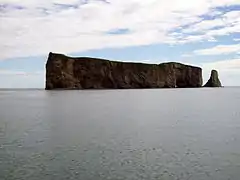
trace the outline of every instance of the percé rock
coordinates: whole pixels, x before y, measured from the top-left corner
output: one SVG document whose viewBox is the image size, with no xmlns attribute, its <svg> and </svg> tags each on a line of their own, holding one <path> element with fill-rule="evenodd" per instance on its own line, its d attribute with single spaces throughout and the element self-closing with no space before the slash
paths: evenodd
<svg viewBox="0 0 240 180">
<path fill-rule="evenodd" d="M 221 83 L 218 77 L 218 72 L 216 70 L 212 70 L 211 73 L 211 74 L 210 78 L 204 86 L 205 87 L 222 87 Z"/>
<path fill-rule="evenodd" d="M 173 62 L 158 64 L 160 65 L 150 64 L 123 62 L 112 61 L 101 59 L 85 57 L 77 58 L 68 57 L 61 54 L 50 53 L 46 65 L 46 90 L 57 89 L 119 89 L 142 88 L 179 88 L 202 87 L 202 68 L 191 66 Z"/>
</svg>

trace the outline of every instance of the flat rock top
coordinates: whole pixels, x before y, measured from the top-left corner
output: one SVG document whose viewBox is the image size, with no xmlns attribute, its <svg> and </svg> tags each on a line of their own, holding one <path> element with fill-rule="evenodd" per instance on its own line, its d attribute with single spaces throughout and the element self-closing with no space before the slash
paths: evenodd
<svg viewBox="0 0 240 180">
<path fill-rule="evenodd" d="M 202 68 L 183 64 L 175 62 L 171 62 L 159 64 L 148 64 L 133 62 L 126 62 L 114 61 L 103 59 L 87 57 L 69 57 L 62 54 L 50 53 L 48 59 L 46 66 L 46 89 L 118 89 L 141 88 L 171 88 L 202 87 Z"/>
</svg>

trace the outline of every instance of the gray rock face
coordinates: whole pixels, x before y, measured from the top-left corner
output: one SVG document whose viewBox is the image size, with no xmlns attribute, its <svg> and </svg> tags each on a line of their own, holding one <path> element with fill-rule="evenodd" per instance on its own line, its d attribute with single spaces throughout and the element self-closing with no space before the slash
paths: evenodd
<svg viewBox="0 0 240 180">
<path fill-rule="evenodd" d="M 61 54 L 50 53 L 46 65 L 46 85 L 45 89 L 49 90 L 54 89 L 120 89 L 143 88 L 179 88 L 202 87 L 202 68 L 191 66 L 173 62 L 158 64 L 146 64 L 140 63 L 120 62 L 94 58 L 85 57 L 77 58 L 68 57 Z"/>
<path fill-rule="evenodd" d="M 204 86 L 205 87 L 222 87 L 222 85 L 220 81 L 218 76 L 218 72 L 216 70 L 212 70 L 211 73 L 210 79 L 208 81 Z"/>
</svg>

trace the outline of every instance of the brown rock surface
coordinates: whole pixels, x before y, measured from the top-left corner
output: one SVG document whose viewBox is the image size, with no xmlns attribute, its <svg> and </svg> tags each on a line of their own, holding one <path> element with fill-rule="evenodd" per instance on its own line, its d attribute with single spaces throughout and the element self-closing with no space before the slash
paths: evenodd
<svg viewBox="0 0 240 180">
<path fill-rule="evenodd" d="M 73 58 L 60 54 L 50 53 L 46 65 L 46 90 L 57 89 L 117 89 L 140 88 L 173 88 L 177 87 L 181 88 L 194 87 L 202 87 L 202 68 L 191 66 L 173 62 L 158 64 L 160 65 L 153 64 L 133 63 L 112 61 L 100 59 L 84 57 L 78 58 Z"/>
<path fill-rule="evenodd" d="M 205 87 L 222 87 L 221 83 L 218 77 L 218 72 L 216 70 L 212 70 L 211 73 L 210 79 L 208 81 L 204 86 Z"/>
</svg>

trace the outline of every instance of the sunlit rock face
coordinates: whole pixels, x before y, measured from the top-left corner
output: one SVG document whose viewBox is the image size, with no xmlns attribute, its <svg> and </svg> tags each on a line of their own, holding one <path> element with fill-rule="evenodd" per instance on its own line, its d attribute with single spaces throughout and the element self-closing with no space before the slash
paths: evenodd
<svg viewBox="0 0 240 180">
<path fill-rule="evenodd" d="M 57 89 L 120 89 L 143 88 L 181 88 L 202 87 L 202 68 L 191 66 L 173 62 L 158 64 L 146 64 L 140 63 L 120 62 L 94 58 L 85 57 L 73 58 L 60 54 L 50 53 L 46 65 L 46 90 Z"/>
</svg>

